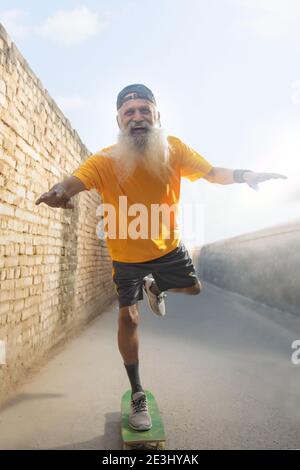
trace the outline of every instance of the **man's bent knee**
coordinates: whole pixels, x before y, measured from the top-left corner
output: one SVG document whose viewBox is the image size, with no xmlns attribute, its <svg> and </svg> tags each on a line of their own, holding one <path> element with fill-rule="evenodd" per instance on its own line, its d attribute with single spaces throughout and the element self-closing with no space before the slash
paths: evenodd
<svg viewBox="0 0 300 470">
<path fill-rule="evenodd" d="M 196 284 L 191 287 L 190 293 L 194 295 L 200 294 L 202 290 L 202 286 L 199 280 Z"/>
</svg>

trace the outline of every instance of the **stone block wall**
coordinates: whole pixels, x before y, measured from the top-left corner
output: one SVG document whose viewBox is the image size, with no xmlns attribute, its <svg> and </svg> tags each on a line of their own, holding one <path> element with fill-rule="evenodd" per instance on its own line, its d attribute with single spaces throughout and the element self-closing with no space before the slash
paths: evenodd
<svg viewBox="0 0 300 470">
<path fill-rule="evenodd" d="M 101 197 L 94 191 L 80 193 L 75 199 L 75 210 L 54 209 L 42 204 L 36 207 L 35 200 L 53 185 L 72 173 L 89 154 L 78 135 L 28 65 L 0 24 L 0 341 L 5 342 L 6 364 L 0 365 L 0 401 L 26 372 L 27 368 L 38 361 L 52 346 L 98 314 L 116 298 L 111 276 L 111 261 L 105 245 L 97 239 L 96 232 L 97 219 L 96 210 Z"/>
</svg>

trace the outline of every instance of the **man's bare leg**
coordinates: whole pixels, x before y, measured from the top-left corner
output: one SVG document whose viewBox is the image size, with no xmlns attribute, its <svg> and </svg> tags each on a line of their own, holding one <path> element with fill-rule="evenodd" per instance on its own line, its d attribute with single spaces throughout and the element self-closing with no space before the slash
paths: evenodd
<svg viewBox="0 0 300 470">
<path fill-rule="evenodd" d="M 196 295 L 200 293 L 202 289 L 202 286 L 200 282 L 197 282 L 196 284 L 190 287 L 184 288 L 176 288 L 168 289 L 168 292 L 174 292 L 181 293 L 189 295 Z"/>
<path fill-rule="evenodd" d="M 139 368 L 138 351 L 139 347 L 138 330 L 139 316 L 138 303 L 127 307 L 121 307 L 119 310 L 119 319 L 118 344 L 131 385 L 132 390 L 131 403 L 131 411 L 129 417 L 129 425 L 134 429 L 138 431 L 144 431 L 149 430 L 152 426 L 152 421 L 149 413 L 146 395 L 141 384 L 139 374 Z"/>
<path fill-rule="evenodd" d="M 139 315 L 138 304 L 133 304 L 135 305 L 120 308 L 119 313 L 119 319 L 118 342 L 119 349 L 122 356 L 132 390 L 132 394 L 143 390 L 139 375 L 139 359 L 138 354 L 139 344 L 138 331 Z"/>
<path fill-rule="evenodd" d="M 138 332 L 139 316 L 138 303 L 127 307 L 121 307 L 119 310 L 119 319 L 118 342 L 119 350 L 121 354 L 126 365 L 131 364 L 138 361 L 138 353 L 139 345 Z"/>
<path fill-rule="evenodd" d="M 194 285 L 190 287 L 182 288 L 176 288 L 168 289 L 167 293 L 168 292 L 174 292 L 181 293 L 189 295 L 196 295 L 200 293 L 202 289 L 202 285 L 201 285 L 200 281 Z M 160 292 L 155 282 L 154 281 L 151 287 L 151 291 L 156 294 L 159 294 Z"/>
</svg>

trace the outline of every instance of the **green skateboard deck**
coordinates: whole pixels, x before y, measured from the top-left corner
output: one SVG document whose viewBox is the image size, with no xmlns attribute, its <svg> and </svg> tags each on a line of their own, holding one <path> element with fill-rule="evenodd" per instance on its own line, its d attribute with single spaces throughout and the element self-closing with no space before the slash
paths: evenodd
<svg viewBox="0 0 300 470">
<path fill-rule="evenodd" d="M 165 435 L 164 428 L 160 413 L 154 396 L 147 390 L 145 390 L 148 402 L 148 406 L 152 421 L 152 428 L 148 431 L 136 431 L 131 428 L 128 423 L 128 420 L 131 408 L 131 390 L 127 390 L 122 397 L 121 408 L 122 419 L 121 424 L 121 430 L 123 445 L 123 449 L 165 449 Z"/>
</svg>

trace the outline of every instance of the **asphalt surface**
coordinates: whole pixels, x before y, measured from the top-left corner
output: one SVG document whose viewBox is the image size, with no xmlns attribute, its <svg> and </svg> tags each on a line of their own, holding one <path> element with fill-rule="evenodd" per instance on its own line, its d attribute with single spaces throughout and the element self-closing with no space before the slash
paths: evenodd
<svg viewBox="0 0 300 470">
<path fill-rule="evenodd" d="M 159 318 L 151 313 L 145 301 L 141 303 L 140 352 L 141 373 L 143 385 L 154 393 L 162 413 L 167 437 L 167 449 L 300 449 L 300 365 L 293 365 L 291 343 L 300 338 L 300 317 L 276 310 L 211 285 L 206 285 L 203 293 L 197 297 L 168 293 L 166 318 Z M 48 362 L 31 375 L 12 399 L 4 404 L 0 410 L 0 449 L 121 449 L 120 430 L 120 397 L 128 387 L 128 381 L 116 341 L 118 310 L 116 304 L 86 327 L 79 336 L 68 341 L 52 353 Z"/>
</svg>

